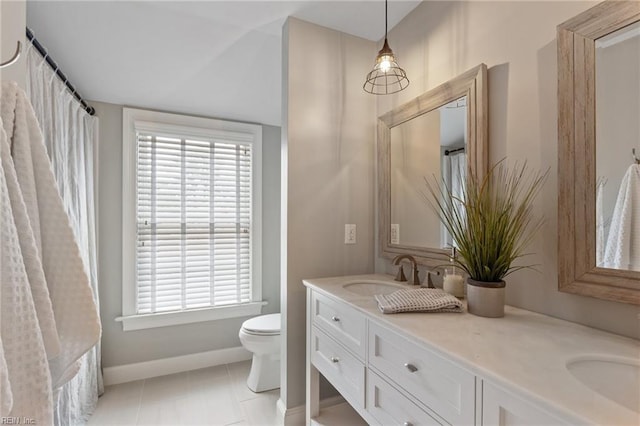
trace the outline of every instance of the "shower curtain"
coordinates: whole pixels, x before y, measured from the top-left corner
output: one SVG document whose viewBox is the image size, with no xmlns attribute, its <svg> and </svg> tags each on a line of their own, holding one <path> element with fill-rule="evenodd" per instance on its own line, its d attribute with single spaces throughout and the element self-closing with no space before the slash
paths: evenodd
<svg viewBox="0 0 640 426">
<path fill-rule="evenodd" d="M 603 206 L 604 191 L 607 181 L 607 179 L 603 177 L 598 177 L 596 187 L 596 266 L 602 267 L 604 262 L 604 257 L 606 242 L 605 234 L 607 236 L 606 224 L 604 216 L 604 204 Z"/>
<path fill-rule="evenodd" d="M 69 92 L 64 83 L 45 62 L 41 55 L 34 49 L 29 48 L 27 54 L 27 91 L 39 122 L 61 196 L 75 232 L 90 279 L 94 298 L 98 307 L 97 256 L 95 194 L 97 186 L 96 162 L 98 135 L 98 119 L 88 114 Z M 98 396 L 103 390 L 100 360 L 100 344 L 97 345 L 82 357 L 79 373 L 61 389 L 59 399 L 54 402 L 54 416 L 56 425 L 72 425 L 85 424 L 96 407 Z"/>
<path fill-rule="evenodd" d="M 464 199 L 464 187 L 467 171 L 467 161 L 465 151 L 460 151 L 458 152 L 443 156 L 442 166 L 443 176 L 443 180 L 450 189 L 453 196 L 459 199 Z M 455 244 L 451 235 L 444 226 L 441 226 L 441 239 L 442 247 L 453 247 Z M 460 204 L 460 214 L 464 213 L 463 212 L 462 206 Z"/>
</svg>

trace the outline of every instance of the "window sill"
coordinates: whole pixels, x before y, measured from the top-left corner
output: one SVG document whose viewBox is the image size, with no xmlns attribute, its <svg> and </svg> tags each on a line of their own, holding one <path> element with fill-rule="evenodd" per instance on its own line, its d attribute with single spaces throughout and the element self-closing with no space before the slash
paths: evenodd
<svg viewBox="0 0 640 426">
<path fill-rule="evenodd" d="M 262 301 L 242 304 L 175 312 L 167 312 L 151 314 L 121 316 L 114 319 L 118 322 L 122 322 L 123 331 L 129 331 L 170 326 L 201 322 L 240 317 L 261 314 L 262 308 L 268 302 Z"/>
</svg>

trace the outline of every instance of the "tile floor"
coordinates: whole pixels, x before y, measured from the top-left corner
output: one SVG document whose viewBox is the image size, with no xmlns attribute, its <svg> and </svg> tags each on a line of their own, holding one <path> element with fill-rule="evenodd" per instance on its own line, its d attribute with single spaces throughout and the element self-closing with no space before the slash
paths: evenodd
<svg viewBox="0 0 640 426">
<path fill-rule="evenodd" d="M 250 360 L 237 363 L 219 366 L 111 386 L 106 388 L 105 393 L 99 400 L 96 411 L 88 422 L 88 426 L 149 425 L 191 426 L 204 425 L 271 426 L 276 424 L 276 403 L 280 394 L 279 389 L 257 394 L 250 391 L 245 385 L 250 366 Z"/>
</svg>

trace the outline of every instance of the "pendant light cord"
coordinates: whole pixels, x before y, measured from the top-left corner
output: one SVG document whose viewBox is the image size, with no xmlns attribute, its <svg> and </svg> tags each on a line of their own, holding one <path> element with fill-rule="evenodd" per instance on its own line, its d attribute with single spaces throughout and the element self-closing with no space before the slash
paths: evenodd
<svg viewBox="0 0 640 426">
<path fill-rule="evenodd" d="M 389 1 L 385 0 L 385 40 L 387 39 L 387 35 L 388 19 L 388 2 Z"/>
</svg>

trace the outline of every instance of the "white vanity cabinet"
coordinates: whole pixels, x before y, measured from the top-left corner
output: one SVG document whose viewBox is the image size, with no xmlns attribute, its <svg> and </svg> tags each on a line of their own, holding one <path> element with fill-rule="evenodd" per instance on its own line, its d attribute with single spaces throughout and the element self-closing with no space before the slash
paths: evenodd
<svg viewBox="0 0 640 426">
<path fill-rule="evenodd" d="M 372 294 L 389 286 L 399 287 L 390 275 L 373 274 L 305 280 L 307 295 L 307 372 L 306 424 L 339 425 L 437 425 L 514 426 L 537 425 L 639 425 L 640 409 L 634 410 L 626 398 L 617 403 L 618 392 L 612 398 L 606 397 L 607 386 L 627 386 L 630 393 L 635 389 L 633 377 L 623 380 L 614 374 L 605 374 L 607 368 L 624 365 L 629 377 L 636 369 L 640 342 L 507 305 L 505 318 L 496 319 L 476 317 L 467 313 L 447 314 L 420 313 L 385 315 L 380 312 Z M 325 375 L 348 403 L 319 409 L 319 374 Z M 587 373 L 596 368 L 603 386 L 595 388 L 580 379 L 583 370 L 571 370 L 571 366 L 579 362 L 590 362 Z"/>
<path fill-rule="evenodd" d="M 350 405 L 370 424 L 390 425 L 397 424 L 412 426 L 424 425 L 475 424 L 475 376 L 462 368 L 431 351 L 417 345 L 393 331 L 377 323 L 342 301 L 334 299 L 308 288 L 308 329 L 310 333 L 308 343 L 308 397 L 315 395 L 316 401 L 307 400 L 310 418 L 318 414 L 317 387 L 319 382 L 315 376 L 318 371 L 336 388 Z"/>
</svg>

